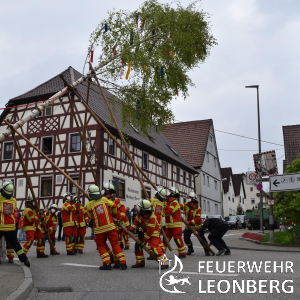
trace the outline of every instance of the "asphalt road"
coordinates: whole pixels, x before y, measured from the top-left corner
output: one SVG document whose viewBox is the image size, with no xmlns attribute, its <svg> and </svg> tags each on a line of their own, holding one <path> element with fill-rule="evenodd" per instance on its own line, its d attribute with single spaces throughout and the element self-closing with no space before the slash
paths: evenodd
<svg viewBox="0 0 300 300">
<path fill-rule="evenodd" d="M 34 280 L 34 288 L 27 299 L 49 300 L 56 299 L 88 300 L 93 299 L 113 300 L 170 299 L 248 299 L 300 299 L 300 255 L 293 253 L 263 252 L 259 251 L 232 250 L 232 256 L 206 257 L 198 242 L 194 236 L 195 253 L 182 261 L 182 273 L 178 274 L 180 267 L 179 263 L 173 272 L 165 275 L 161 280 L 163 288 L 173 292 L 175 287 L 178 291 L 186 293 L 173 293 L 165 292 L 160 286 L 160 278 L 164 273 L 159 274 L 157 262 L 151 261 L 146 261 L 146 267 L 142 269 L 132 269 L 131 265 L 135 264 L 134 243 L 130 244 L 130 250 L 124 251 L 127 261 L 128 269 L 124 271 L 116 269 L 109 271 L 100 271 L 99 267 L 102 263 L 93 241 L 87 239 L 83 255 L 67 256 L 64 242 L 57 242 L 57 248 L 61 255 L 55 256 L 50 256 L 46 259 L 36 259 L 34 246 L 28 253 L 31 263 L 31 269 Z M 225 237 L 226 241 L 239 238 L 245 230 L 229 230 Z M 290 260 L 293 264 L 293 274 L 290 268 L 281 272 L 279 267 L 274 274 L 273 265 L 275 261 L 278 266 L 282 260 L 283 267 Z M 250 271 L 247 267 L 247 261 L 250 265 L 254 262 L 262 263 L 263 267 L 260 271 Z M 169 270 L 174 267 L 174 255 L 178 251 L 167 251 L 167 257 L 172 260 L 172 266 Z M 46 247 L 46 254 L 49 254 L 49 246 L 47 242 Z M 245 274 L 242 268 L 238 269 L 245 262 Z M 273 288 L 273 293 L 270 293 L 270 285 L 277 286 Z M 42 292 L 43 287 L 51 290 L 49 292 Z M 204 267 L 199 274 L 199 264 Z M 182 281 L 172 284 L 177 280 L 185 280 L 182 286 Z M 263 263 L 270 261 L 265 269 Z M 62 292 L 54 292 L 58 288 L 62 289 Z M 284 293 L 290 291 L 293 286 L 293 293 Z M 270 265 L 272 265 L 272 273 L 266 273 L 271 270 Z M 259 281 L 262 286 L 259 293 Z M 174 241 L 171 245 L 176 248 Z M 211 269 L 206 270 L 207 264 Z M 211 284 L 210 291 L 207 284 Z M 293 282 L 284 282 L 289 279 Z"/>
</svg>

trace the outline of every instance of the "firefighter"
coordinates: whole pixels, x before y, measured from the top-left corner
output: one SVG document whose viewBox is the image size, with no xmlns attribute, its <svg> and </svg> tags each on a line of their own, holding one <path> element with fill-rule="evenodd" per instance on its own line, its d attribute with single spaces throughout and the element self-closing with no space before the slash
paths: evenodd
<svg viewBox="0 0 300 300">
<path fill-rule="evenodd" d="M 160 236 L 160 226 L 153 209 L 149 200 L 144 199 L 139 202 L 140 211 L 137 215 L 132 226 L 128 229 L 133 233 L 136 228 L 141 227 L 138 233 L 138 237 L 141 242 L 135 244 L 136 265 L 132 265 L 132 268 L 140 268 L 145 267 L 145 258 L 143 252 L 143 246 L 148 243 L 151 248 L 152 252 L 157 255 L 157 260 L 161 260 L 161 269 L 167 269 L 169 266 L 165 264 L 167 261 L 165 257 L 164 253 L 159 245 L 161 243 Z"/>
<path fill-rule="evenodd" d="M 30 263 L 20 244 L 18 243 L 17 234 L 15 226 L 15 222 L 14 213 L 16 206 L 17 208 L 17 203 L 16 199 L 12 197 L 14 187 L 13 183 L 9 180 L 4 180 L 2 187 L 0 191 L 0 240 L 4 234 L 6 240 L 10 245 L 10 249 L 12 248 L 17 254 L 21 262 L 22 262 L 28 267 L 30 267 Z"/>
<path fill-rule="evenodd" d="M 182 238 L 182 228 L 181 213 L 180 206 L 178 202 L 179 196 L 179 191 L 174 187 L 170 187 L 167 196 L 165 203 L 164 209 L 164 213 L 166 221 L 166 229 L 165 233 L 169 241 L 170 241 L 173 237 L 178 248 L 179 258 L 186 258 L 186 253 L 184 244 Z"/>
<path fill-rule="evenodd" d="M 45 248 L 45 239 L 44 232 L 41 227 L 40 224 L 42 218 L 42 214 L 36 211 L 34 198 L 29 194 L 26 201 L 26 206 L 24 212 L 23 210 L 22 227 L 26 234 L 26 241 L 23 246 L 23 250 L 26 254 L 32 245 L 34 240 L 37 239 L 36 253 L 37 251 L 37 258 L 46 258 L 49 256 L 44 254 Z"/>
<path fill-rule="evenodd" d="M 58 255 L 61 253 L 57 252 L 55 245 L 55 235 L 54 231 L 58 222 L 56 212 L 58 211 L 58 207 L 57 204 L 52 204 L 50 207 L 50 211 L 44 213 L 43 215 L 45 222 L 47 230 L 48 230 L 49 236 L 52 241 L 53 246 L 55 250 L 55 252 L 52 251 L 50 247 L 50 254 L 53 255 Z"/>
<path fill-rule="evenodd" d="M 185 223 L 186 225 L 190 225 L 193 229 L 197 231 L 201 228 L 202 224 L 201 213 L 201 209 L 198 205 L 197 196 L 194 192 L 190 192 L 189 197 L 190 201 L 186 203 L 181 204 L 180 207 L 185 213 L 186 219 Z M 184 235 L 184 241 L 188 247 L 188 252 L 185 254 L 190 255 L 194 252 L 193 245 L 193 244 L 191 240 L 192 231 L 189 230 L 187 226 L 185 226 Z M 209 252 L 205 247 L 204 249 L 205 251 L 205 255 L 210 256 Z"/>
<path fill-rule="evenodd" d="M 116 230 L 116 225 L 114 224 L 112 214 L 115 215 L 117 214 L 117 206 L 115 203 L 104 196 L 101 195 L 100 191 L 98 186 L 94 185 L 90 185 L 87 191 L 89 195 L 89 201 L 86 207 L 89 218 L 93 220 L 95 236 L 94 237 L 100 256 L 103 262 L 103 266 L 98 267 L 101 270 L 112 270 L 110 254 L 108 252 L 106 240 L 108 239 L 112 247 L 114 256 L 120 262 L 117 264 L 115 264 L 114 268 L 119 268 L 123 270 L 127 269 L 126 260 L 124 256 L 123 252 L 118 243 L 118 236 Z M 104 194 L 108 190 L 112 194 L 114 190 L 114 186 L 110 184 L 104 188 L 102 194 Z M 121 221 L 117 220 L 118 224 L 121 225 Z"/>
<path fill-rule="evenodd" d="M 75 242 L 77 238 L 77 224 L 76 211 L 78 204 L 73 202 L 71 198 L 71 194 L 68 192 L 63 195 L 63 205 L 61 211 L 63 226 L 63 227 L 65 238 L 67 255 L 76 255 L 76 254 L 75 250 L 74 252 Z"/>
<path fill-rule="evenodd" d="M 167 192 L 163 187 L 159 186 L 158 188 L 157 186 L 157 191 L 154 197 L 155 198 L 153 198 L 149 200 L 153 209 L 158 222 L 160 228 L 160 232 L 161 232 L 162 224 L 162 218 L 164 214 L 164 203 L 163 203 L 166 197 Z M 163 250 L 164 254 L 166 250 L 163 242 L 161 240 L 159 243 L 159 247 Z M 146 259 L 149 260 L 154 260 L 151 255 Z"/>
<path fill-rule="evenodd" d="M 85 246 L 85 240 L 86 228 L 87 228 L 89 224 L 89 220 L 87 214 L 86 208 L 83 206 L 82 205 L 80 199 L 78 202 L 76 196 L 73 196 L 73 200 L 74 204 L 76 202 L 78 203 L 77 226 L 77 238 L 75 246 L 75 252 L 80 253 L 78 254 L 83 254 L 84 244 Z"/>
</svg>

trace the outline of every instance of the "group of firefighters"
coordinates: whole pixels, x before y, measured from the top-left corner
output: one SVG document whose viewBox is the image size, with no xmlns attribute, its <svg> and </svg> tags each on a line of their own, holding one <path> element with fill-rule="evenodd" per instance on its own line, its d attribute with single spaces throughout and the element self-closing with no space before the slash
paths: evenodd
<svg viewBox="0 0 300 300">
<path fill-rule="evenodd" d="M 218 221 L 212 221 L 210 225 L 208 220 L 202 225 L 201 210 L 197 200 L 197 195 L 193 192 L 189 193 L 190 202 L 179 204 L 179 192 L 174 186 L 167 189 L 158 186 L 154 199 L 142 199 L 138 204 L 140 210 L 130 227 L 126 213 L 126 209 L 119 199 L 115 197 L 116 191 L 114 186 L 109 182 L 104 184 L 101 192 L 97 185 L 89 185 L 88 190 L 89 201 L 84 208 L 80 200 L 69 193 L 63 194 L 63 203 L 61 211 L 67 255 L 83 254 L 86 230 L 90 218 L 93 222 L 94 230 L 94 240 L 103 263 L 99 270 L 111 270 L 112 268 L 127 269 L 126 261 L 123 250 L 129 250 L 129 240 L 127 231 L 138 233 L 138 239 L 135 246 L 136 263 L 131 268 L 140 268 L 145 267 L 145 257 L 142 249 L 147 245 L 161 265 L 161 269 L 168 269 L 167 259 L 165 254 L 168 242 L 173 238 L 176 244 L 179 258 L 183 259 L 194 252 L 193 245 L 191 240 L 192 230 L 206 242 L 203 229 L 207 228 L 212 232 L 217 225 L 218 232 L 225 231 L 221 236 L 229 229 Z M 52 204 L 49 211 L 44 213 L 37 211 L 33 197 L 29 195 L 27 199 L 22 221 L 23 229 L 26 233 L 26 243 L 21 247 L 17 239 L 17 234 L 15 230 L 15 220 L 13 215 L 18 203 L 13 196 L 14 184 L 10 181 L 4 181 L 0 194 L 0 239 L 4 234 L 7 245 L 7 251 L 9 262 L 13 262 L 14 252 L 16 252 L 21 262 L 29 267 L 30 263 L 26 255 L 34 241 L 37 240 L 36 250 L 38 258 L 48 258 L 45 254 L 45 244 L 46 236 L 51 239 L 53 246 L 50 250 L 50 255 L 58 255 L 55 246 L 55 230 L 57 223 L 57 214 L 58 208 L 57 204 Z M 210 239 L 211 243 L 215 245 L 219 251 L 218 255 L 223 253 L 230 254 L 230 250 L 222 239 L 218 237 L 216 232 L 215 238 Z M 185 221 L 184 240 L 189 249 L 186 253 L 182 237 L 182 224 L 181 211 L 185 212 Z M 168 241 L 161 239 L 162 223 L 163 216 L 165 219 L 165 235 Z M 209 250 L 204 247 L 205 255 L 210 255 Z M 146 260 L 154 260 L 153 255 Z M 46 227 L 41 226 L 42 221 Z M 107 242 L 110 241 L 111 249 Z"/>
</svg>

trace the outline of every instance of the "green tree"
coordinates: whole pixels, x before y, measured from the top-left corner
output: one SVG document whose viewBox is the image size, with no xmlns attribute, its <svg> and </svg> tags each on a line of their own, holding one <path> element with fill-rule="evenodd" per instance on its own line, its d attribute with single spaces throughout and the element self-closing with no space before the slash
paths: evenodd
<svg viewBox="0 0 300 300">
<path fill-rule="evenodd" d="M 274 195 L 275 203 L 274 210 L 274 214 L 277 220 L 285 220 L 289 222 L 293 222 L 297 224 L 300 223 L 300 191 L 289 191 L 287 192 L 275 192 Z M 285 173 L 300 173 L 300 154 L 298 154 L 297 159 L 292 162 L 292 164 L 287 167 Z"/>
<path fill-rule="evenodd" d="M 198 1 L 191 3 L 186 9 L 178 2 L 171 4 L 160 4 L 155 0 L 150 0 L 143 3 L 137 10 L 132 12 L 122 11 L 109 11 L 107 19 L 102 21 L 91 35 L 87 59 L 92 51 L 100 54 L 98 59 L 101 67 L 97 72 L 100 83 L 114 96 L 109 99 L 114 109 L 121 110 L 123 126 L 128 120 L 145 135 L 150 130 L 160 131 L 164 124 L 174 122 L 174 115 L 171 108 L 171 100 L 179 94 L 185 99 L 188 95 L 188 86 L 194 85 L 188 75 L 189 71 L 203 63 L 210 53 L 211 47 L 217 43 L 211 33 L 208 14 L 197 8 Z M 116 97 L 120 101 L 115 101 Z"/>
<path fill-rule="evenodd" d="M 236 215 L 244 215 L 245 213 L 244 209 L 243 208 L 240 203 L 238 203 L 236 211 Z"/>
</svg>

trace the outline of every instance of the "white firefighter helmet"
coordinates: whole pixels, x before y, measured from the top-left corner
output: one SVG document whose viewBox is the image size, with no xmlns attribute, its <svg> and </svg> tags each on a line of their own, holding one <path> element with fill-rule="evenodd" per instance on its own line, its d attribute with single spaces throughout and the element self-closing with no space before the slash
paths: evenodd
<svg viewBox="0 0 300 300">
<path fill-rule="evenodd" d="M 143 200 L 139 201 L 138 205 L 141 210 L 147 210 L 151 211 L 152 209 L 152 207 L 150 201 L 146 199 L 141 199 Z"/>
<path fill-rule="evenodd" d="M 103 189 L 106 191 L 108 191 L 112 194 L 116 193 L 116 191 L 114 185 L 109 182 L 105 182 L 103 185 Z"/>
<path fill-rule="evenodd" d="M 87 190 L 88 194 L 89 194 L 89 198 L 96 199 L 100 199 L 101 197 L 101 195 L 100 190 L 98 186 L 94 184 L 91 185 L 90 184 Z"/>
<path fill-rule="evenodd" d="M 197 196 L 195 192 L 190 192 L 189 195 L 190 198 L 192 198 L 192 200 L 196 200 L 197 202 Z"/>
<path fill-rule="evenodd" d="M 158 199 L 162 201 L 166 198 L 167 194 L 167 192 L 162 186 L 158 186 L 157 189 L 156 195 Z"/>
<path fill-rule="evenodd" d="M 6 194 L 11 195 L 12 195 L 14 188 L 15 188 L 13 182 L 11 180 L 7 179 L 6 178 L 3 182 L 2 187 L 3 190 Z"/>
</svg>

